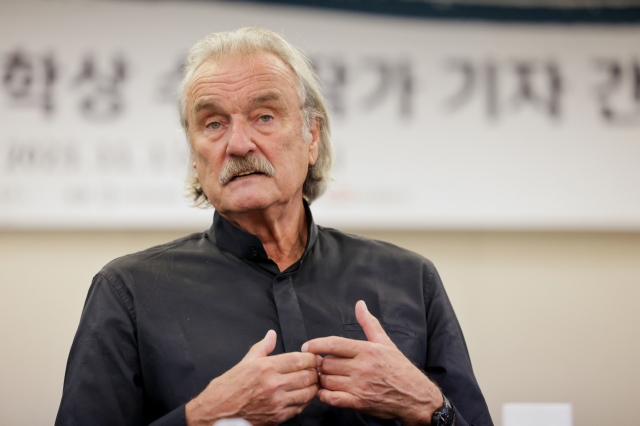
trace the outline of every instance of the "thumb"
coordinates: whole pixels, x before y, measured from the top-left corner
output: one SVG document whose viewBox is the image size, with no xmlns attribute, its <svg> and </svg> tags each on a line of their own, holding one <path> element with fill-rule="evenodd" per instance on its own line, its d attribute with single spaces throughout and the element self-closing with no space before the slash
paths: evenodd
<svg viewBox="0 0 640 426">
<path fill-rule="evenodd" d="M 361 300 L 356 303 L 355 308 L 356 317 L 358 322 L 363 329 L 368 341 L 382 344 L 386 346 L 390 345 L 395 346 L 385 332 L 377 318 L 374 317 L 368 310 L 365 302 Z"/>
<path fill-rule="evenodd" d="M 268 355 L 274 350 L 277 336 L 275 330 L 269 330 L 263 339 L 252 346 L 248 352 L 243 359 L 243 361 L 249 361 L 264 357 Z"/>
</svg>

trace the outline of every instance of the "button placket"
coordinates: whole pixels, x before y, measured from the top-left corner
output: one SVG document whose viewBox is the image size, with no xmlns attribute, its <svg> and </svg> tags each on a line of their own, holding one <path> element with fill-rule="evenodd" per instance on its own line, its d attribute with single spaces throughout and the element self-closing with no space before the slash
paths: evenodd
<svg viewBox="0 0 640 426">
<path fill-rule="evenodd" d="M 291 275 L 276 277 L 273 281 L 273 292 L 280 324 L 285 350 L 287 352 L 299 351 L 302 344 L 308 340 L 307 334 L 297 296 L 294 289 Z"/>
</svg>

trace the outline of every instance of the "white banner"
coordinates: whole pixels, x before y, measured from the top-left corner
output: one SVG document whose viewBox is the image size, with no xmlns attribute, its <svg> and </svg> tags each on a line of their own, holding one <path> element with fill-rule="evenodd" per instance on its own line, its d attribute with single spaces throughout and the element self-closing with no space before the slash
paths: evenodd
<svg viewBox="0 0 640 426">
<path fill-rule="evenodd" d="M 3 1 L 0 5 L 0 219 L 1 228 L 190 228 L 208 226 L 212 211 L 190 208 L 182 193 L 188 153 L 178 121 L 174 98 L 181 62 L 190 46 L 210 32 L 260 25 L 274 30 L 311 55 L 331 108 L 334 142 L 338 156 L 331 190 L 312 206 L 318 223 L 329 226 L 370 228 L 529 229 L 640 230 L 640 29 L 636 26 L 548 26 L 439 22 L 226 2 L 222 3 Z"/>
</svg>

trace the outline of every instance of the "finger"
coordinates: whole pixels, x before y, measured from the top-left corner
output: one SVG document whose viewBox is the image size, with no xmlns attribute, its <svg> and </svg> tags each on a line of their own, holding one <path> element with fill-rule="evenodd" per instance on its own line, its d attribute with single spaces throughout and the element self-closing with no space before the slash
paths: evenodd
<svg viewBox="0 0 640 426">
<path fill-rule="evenodd" d="M 253 360 L 264 357 L 268 355 L 274 350 L 277 336 L 275 330 L 269 330 L 263 339 L 252 346 L 248 352 L 243 359 L 248 361 Z"/>
<path fill-rule="evenodd" d="M 352 381 L 350 377 L 333 375 L 322 374 L 319 379 L 319 383 L 321 388 L 332 391 L 338 391 L 349 392 L 352 388 Z"/>
<path fill-rule="evenodd" d="M 291 391 L 305 388 L 317 383 L 318 381 L 318 375 L 316 369 L 306 370 L 298 371 L 282 375 L 282 379 L 286 381 L 284 383 L 281 388 L 286 391 Z"/>
<path fill-rule="evenodd" d="M 319 338 L 311 340 L 302 345 L 302 352 L 309 352 L 314 354 L 333 355 L 348 358 L 352 358 L 358 355 L 361 351 L 363 342 L 336 336 L 328 336 L 330 337 Z"/>
<path fill-rule="evenodd" d="M 279 409 L 277 414 L 275 418 L 273 418 L 271 423 L 257 422 L 255 423 L 260 424 L 275 424 L 280 424 L 285 422 L 295 416 L 301 413 L 308 404 L 301 405 L 294 405 L 286 407 Z M 250 424 L 255 424 L 254 422 Z M 259 420 L 263 420 L 262 418 Z"/>
<path fill-rule="evenodd" d="M 283 374 L 304 370 L 317 368 L 318 362 L 316 355 L 311 353 L 290 352 L 290 353 L 281 354 L 269 357 L 269 361 L 277 372 Z"/>
<path fill-rule="evenodd" d="M 359 399 L 353 395 L 347 392 L 337 391 L 332 391 L 324 389 L 320 389 L 318 393 L 318 397 L 320 401 L 324 403 L 335 407 L 346 408 L 359 408 Z"/>
<path fill-rule="evenodd" d="M 355 308 L 356 319 L 362 328 L 367 338 L 371 342 L 380 343 L 386 345 L 393 344 L 382 327 L 378 319 L 369 312 L 364 301 L 361 300 L 356 303 Z"/>
<path fill-rule="evenodd" d="M 284 404 L 287 406 L 294 406 L 307 405 L 318 393 L 319 388 L 317 384 L 313 384 L 305 388 L 294 390 L 286 393 L 287 402 Z"/>
<path fill-rule="evenodd" d="M 318 367 L 318 371 L 324 374 L 350 376 L 353 371 L 353 358 L 344 358 L 332 356 L 326 356 L 323 361 L 320 367 Z"/>
</svg>

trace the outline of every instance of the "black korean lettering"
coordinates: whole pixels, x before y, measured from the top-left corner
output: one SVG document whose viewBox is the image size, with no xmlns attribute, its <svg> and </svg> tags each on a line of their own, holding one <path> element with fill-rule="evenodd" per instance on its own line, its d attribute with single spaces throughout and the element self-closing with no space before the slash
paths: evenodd
<svg viewBox="0 0 640 426">
<path fill-rule="evenodd" d="M 604 121 L 616 125 L 635 125 L 640 124 L 640 64 L 636 59 L 628 62 L 617 59 L 600 59 L 596 61 L 596 68 L 602 73 L 606 74 L 607 78 L 596 87 L 596 98 L 599 105 L 599 112 Z"/>
<path fill-rule="evenodd" d="M 490 118 L 494 118 L 498 117 L 501 107 L 500 103 L 498 79 L 498 66 L 494 61 L 480 62 L 475 63 L 471 60 L 458 58 L 448 59 L 446 67 L 447 72 L 452 72 L 461 75 L 459 89 L 444 101 L 445 108 L 450 112 L 454 112 L 462 108 L 473 100 L 476 95 L 483 96 L 486 115 Z"/>
<path fill-rule="evenodd" d="M 555 61 L 529 60 L 518 60 L 511 63 L 499 63 L 493 60 L 475 62 L 471 60 L 457 58 L 448 60 L 447 71 L 453 71 L 461 76 L 459 89 L 444 101 L 445 108 L 451 112 L 455 112 L 471 102 L 477 96 L 483 96 L 482 102 L 487 118 L 496 119 L 510 112 L 514 113 L 525 107 L 532 107 L 536 110 L 553 119 L 561 117 L 561 103 L 563 91 L 563 81 L 559 66 Z"/>
<path fill-rule="evenodd" d="M 403 118 L 411 118 L 413 114 L 413 100 L 415 85 L 411 63 L 407 60 L 401 60 L 397 62 L 392 62 L 383 58 L 368 58 L 365 62 L 365 67 L 369 70 L 374 71 L 378 77 L 378 83 L 372 92 L 361 99 L 361 105 L 366 110 L 371 110 L 385 102 L 396 92 L 398 106 L 398 114 Z"/>
<path fill-rule="evenodd" d="M 461 74 L 461 83 L 459 90 L 450 97 L 445 100 L 445 106 L 450 110 L 457 110 L 470 101 L 473 95 L 477 81 L 477 72 L 475 66 L 471 61 L 462 59 L 450 59 L 447 64 L 447 69 L 455 71 L 457 73 Z"/>
<path fill-rule="evenodd" d="M 499 101 L 498 68 L 496 63 L 492 62 L 488 62 L 485 67 L 486 79 L 486 113 L 489 118 L 497 118 L 499 114 Z"/>
<path fill-rule="evenodd" d="M 517 89 L 511 100 L 511 107 L 520 108 L 525 105 L 529 104 L 553 118 L 558 118 L 560 115 L 560 105 L 562 90 L 562 79 L 560 73 L 559 66 L 553 61 L 516 61 L 513 67 L 517 78 Z"/>
<path fill-rule="evenodd" d="M 79 107 L 82 114 L 89 119 L 96 120 L 107 120 L 116 118 L 122 114 L 124 109 L 123 86 L 127 78 L 127 64 L 121 56 L 116 56 L 111 59 L 107 66 L 102 67 L 93 55 L 87 55 L 83 60 L 79 72 L 74 80 L 74 86 L 81 93 Z"/>
<path fill-rule="evenodd" d="M 3 153 L 4 161 L 3 167 L 7 172 L 14 173 L 27 172 L 31 174 L 36 173 L 46 173 L 54 171 L 65 172 L 71 172 L 76 171 L 80 164 L 80 154 L 74 143 L 64 143 L 22 140 L 14 140 L 9 143 Z"/>
<path fill-rule="evenodd" d="M 3 88 L 10 101 L 10 105 L 20 107 L 33 107 L 41 109 L 47 115 L 54 112 L 53 88 L 57 78 L 57 68 L 52 54 L 36 55 L 20 50 L 16 50 L 7 55 L 3 64 L 2 81 Z"/>
</svg>

